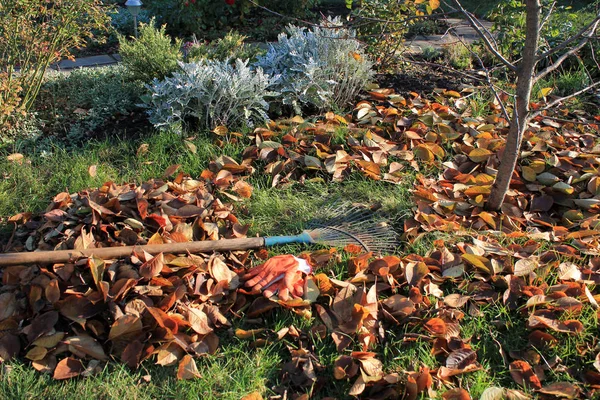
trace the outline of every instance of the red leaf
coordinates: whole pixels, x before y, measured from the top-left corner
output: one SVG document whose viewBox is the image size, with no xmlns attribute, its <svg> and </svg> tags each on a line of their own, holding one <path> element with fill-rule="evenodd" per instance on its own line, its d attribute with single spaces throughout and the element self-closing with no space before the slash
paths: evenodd
<svg viewBox="0 0 600 400">
<path fill-rule="evenodd" d="M 163 268 L 165 264 L 163 253 L 159 253 L 159 254 L 143 264 L 139 267 L 140 275 L 147 279 L 151 279 L 151 278 L 159 275 Z"/>
</svg>

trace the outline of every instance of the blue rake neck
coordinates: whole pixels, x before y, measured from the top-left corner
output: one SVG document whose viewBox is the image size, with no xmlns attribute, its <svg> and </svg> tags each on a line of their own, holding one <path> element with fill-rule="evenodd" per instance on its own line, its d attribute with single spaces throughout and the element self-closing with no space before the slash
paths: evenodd
<svg viewBox="0 0 600 400">
<path fill-rule="evenodd" d="M 268 247 L 279 245 L 294 243 L 301 243 L 308 244 L 315 243 L 311 236 L 306 231 L 298 235 L 287 236 L 283 236 L 265 237 L 265 246 Z"/>
</svg>

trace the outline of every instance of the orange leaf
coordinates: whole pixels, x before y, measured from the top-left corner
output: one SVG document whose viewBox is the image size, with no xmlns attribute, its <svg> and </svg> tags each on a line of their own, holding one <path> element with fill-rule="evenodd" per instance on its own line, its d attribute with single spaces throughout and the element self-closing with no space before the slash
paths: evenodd
<svg viewBox="0 0 600 400">
<path fill-rule="evenodd" d="M 200 378 L 200 374 L 198 370 L 195 362 L 190 355 L 185 355 L 180 362 L 178 368 L 177 374 L 177 378 L 181 380 L 186 380 Z"/>
<path fill-rule="evenodd" d="M 424 326 L 428 331 L 436 335 L 440 336 L 445 335 L 447 331 L 447 327 L 446 322 L 439 318 L 432 318 L 425 323 Z"/>
<path fill-rule="evenodd" d="M 69 357 L 62 360 L 58 363 L 54 372 L 53 378 L 57 380 L 61 380 L 68 379 L 75 377 L 81 374 L 85 369 L 81 361 L 71 357 Z"/>
<path fill-rule="evenodd" d="M 539 379 L 532 369 L 530 364 L 526 361 L 521 360 L 517 360 L 510 364 L 510 374 L 514 381 L 518 384 L 525 387 L 530 387 L 536 389 L 541 389 L 541 383 Z"/>
<path fill-rule="evenodd" d="M 253 190 L 252 186 L 246 182 L 241 180 L 235 183 L 233 190 L 242 197 L 246 198 L 250 198 L 252 194 Z"/>
</svg>

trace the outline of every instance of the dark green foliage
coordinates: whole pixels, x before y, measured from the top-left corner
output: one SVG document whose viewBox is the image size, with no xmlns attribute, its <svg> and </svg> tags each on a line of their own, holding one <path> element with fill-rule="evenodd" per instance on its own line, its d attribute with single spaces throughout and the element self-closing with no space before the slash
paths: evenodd
<svg viewBox="0 0 600 400">
<path fill-rule="evenodd" d="M 223 0 L 149 0 L 144 2 L 151 15 L 156 16 L 160 24 L 167 24 L 168 31 L 180 37 L 195 34 L 199 34 L 203 31 L 209 31 L 217 29 L 229 28 L 234 24 L 244 23 L 245 18 L 257 12 L 253 4 L 244 0 L 236 0 L 231 6 Z M 287 16 L 304 17 L 310 14 L 310 8 L 317 4 L 318 0 L 261 0 L 256 3 L 269 9 Z"/>
<path fill-rule="evenodd" d="M 244 60 L 252 60 L 265 51 L 257 46 L 248 45 L 245 41 L 247 37 L 234 31 L 231 31 L 222 38 L 217 39 L 211 42 L 203 42 L 195 40 L 185 44 L 185 57 L 186 61 L 191 62 L 197 61 L 204 59 L 223 61 L 227 59 L 234 59 L 238 58 Z"/>
<path fill-rule="evenodd" d="M 162 79 L 178 69 L 178 60 L 182 58 L 181 48 L 182 42 L 178 38 L 173 42 L 170 36 L 166 34 L 166 27 L 155 28 L 153 19 L 149 24 L 140 24 L 139 33 L 139 38 L 130 40 L 123 36 L 119 35 L 120 49 L 120 54 L 124 64 L 134 79 L 147 83 L 151 82 L 154 78 Z"/>
<path fill-rule="evenodd" d="M 75 70 L 67 74 L 59 73 L 52 76 L 43 85 L 35 107 L 39 119 L 43 124 L 43 131 L 51 138 L 63 140 L 70 144 L 77 144 L 98 133 L 107 134 L 117 128 L 117 122 L 121 120 L 128 120 L 132 112 L 138 110 L 139 97 L 142 91 L 141 85 L 131 81 L 123 66 Z"/>
</svg>

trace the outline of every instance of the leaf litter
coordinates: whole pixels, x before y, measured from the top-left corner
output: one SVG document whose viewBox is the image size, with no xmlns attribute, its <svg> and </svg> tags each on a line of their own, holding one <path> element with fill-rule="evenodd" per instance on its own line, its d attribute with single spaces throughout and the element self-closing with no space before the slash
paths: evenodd
<svg viewBox="0 0 600 400">
<path fill-rule="evenodd" d="M 413 194 L 416 205 L 413 216 L 404 222 L 404 237 L 410 243 L 431 230 L 470 234 L 450 243 L 437 240 L 426 255 L 378 256 L 347 247 L 349 277 L 342 282 L 327 273 L 327 266 L 340 260 L 336 250 L 305 254 L 318 272 L 305 278 L 304 298 L 283 300 L 244 291 L 241 279 L 253 262 L 249 251 L 214 254 L 149 254 L 135 250 L 130 257 L 114 260 L 82 259 L 63 264 L 4 267 L 0 291 L 0 360 L 21 356 L 30 360 L 34 368 L 59 380 L 91 375 L 110 359 L 119 360 L 134 369 L 148 359 L 164 366 L 176 366 L 177 379 L 195 379 L 203 376 L 194 359 L 218 352 L 219 337 L 227 332 L 257 347 L 284 340 L 291 360 L 282 367 L 275 397 L 319 392 L 331 379 L 348 381 L 348 394 L 365 398 L 417 398 L 421 395 L 456 399 L 471 398 L 460 377 L 483 368 L 471 338 L 461 334 L 461 323 L 467 315 L 477 315 L 480 307 L 494 301 L 527 316 L 528 348 L 510 354 L 509 372 L 517 387 L 557 399 L 592 395 L 600 386 L 599 359 L 582 374 L 570 374 L 575 382 L 547 382 L 546 369 L 560 366 L 560 360 L 542 362 L 535 351 L 559 344 L 559 335 L 581 335 L 585 327 L 578 317 L 587 304 L 597 309 L 599 274 L 600 151 L 589 128 L 598 129 L 593 123 L 550 123 L 542 116 L 527 130 L 520 161 L 501 213 L 483 209 L 500 158 L 507 124 L 494 104 L 490 116 L 474 118 L 460 93 L 439 90 L 431 101 L 413 93 L 406 98 L 381 88 L 359 103 L 351 115 L 342 116 L 329 112 L 312 124 L 298 118 L 255 129 L 240 163 L 225 155 L 212 162 L 197 180 L 179 171 L 180 165 L 169 166 L 163 177 L 137 186 L 108 182 L 98 189 L 57 195 L 44 214 L 21 213 L 8 220 L 17 226 L 10 251 L 76 249 L 245 237 L 248 228 L 240 225 L 232 203 L 253 195 L 246 176 L 260 172 L 271 177 L 272 186 L 283 187 L 296 181 L 319 180 L 341 181 L 356 171 L 369 179 L 398 184 L 409 167 L 419 172 Z M 412 370 L 386 370 L 377 351 L 387 342 L 389 331 L 401 325 L 405 331 L 403 342 L 428 341 L 438 366 L 414 365 Z M 306 333 L 291 325 L 276 332 L 266 328 L 232 331 L 232 321 L 244 316 L 258 322 L 274 308 L 284 308 L 306 318 L 319 317 Z M 315 337 L 332 339 L 339 353 L 330 376 L 317 354 Z M 488 387 L 481 398 L 529 398 L 523 390 Z M 437 178 L 421 175 L 426 166 L 442 170 Z M 521 244 L 501 245 L 501 236 L 521 240 Z M 349 132 L 342 143 L 335 135 L 340 128 Z M 550 285 L 545 282 L 551 272 L 559 278 Z M 456 292 L 447 294 L 440 288 L 451 286 Z"/>
</svg>

